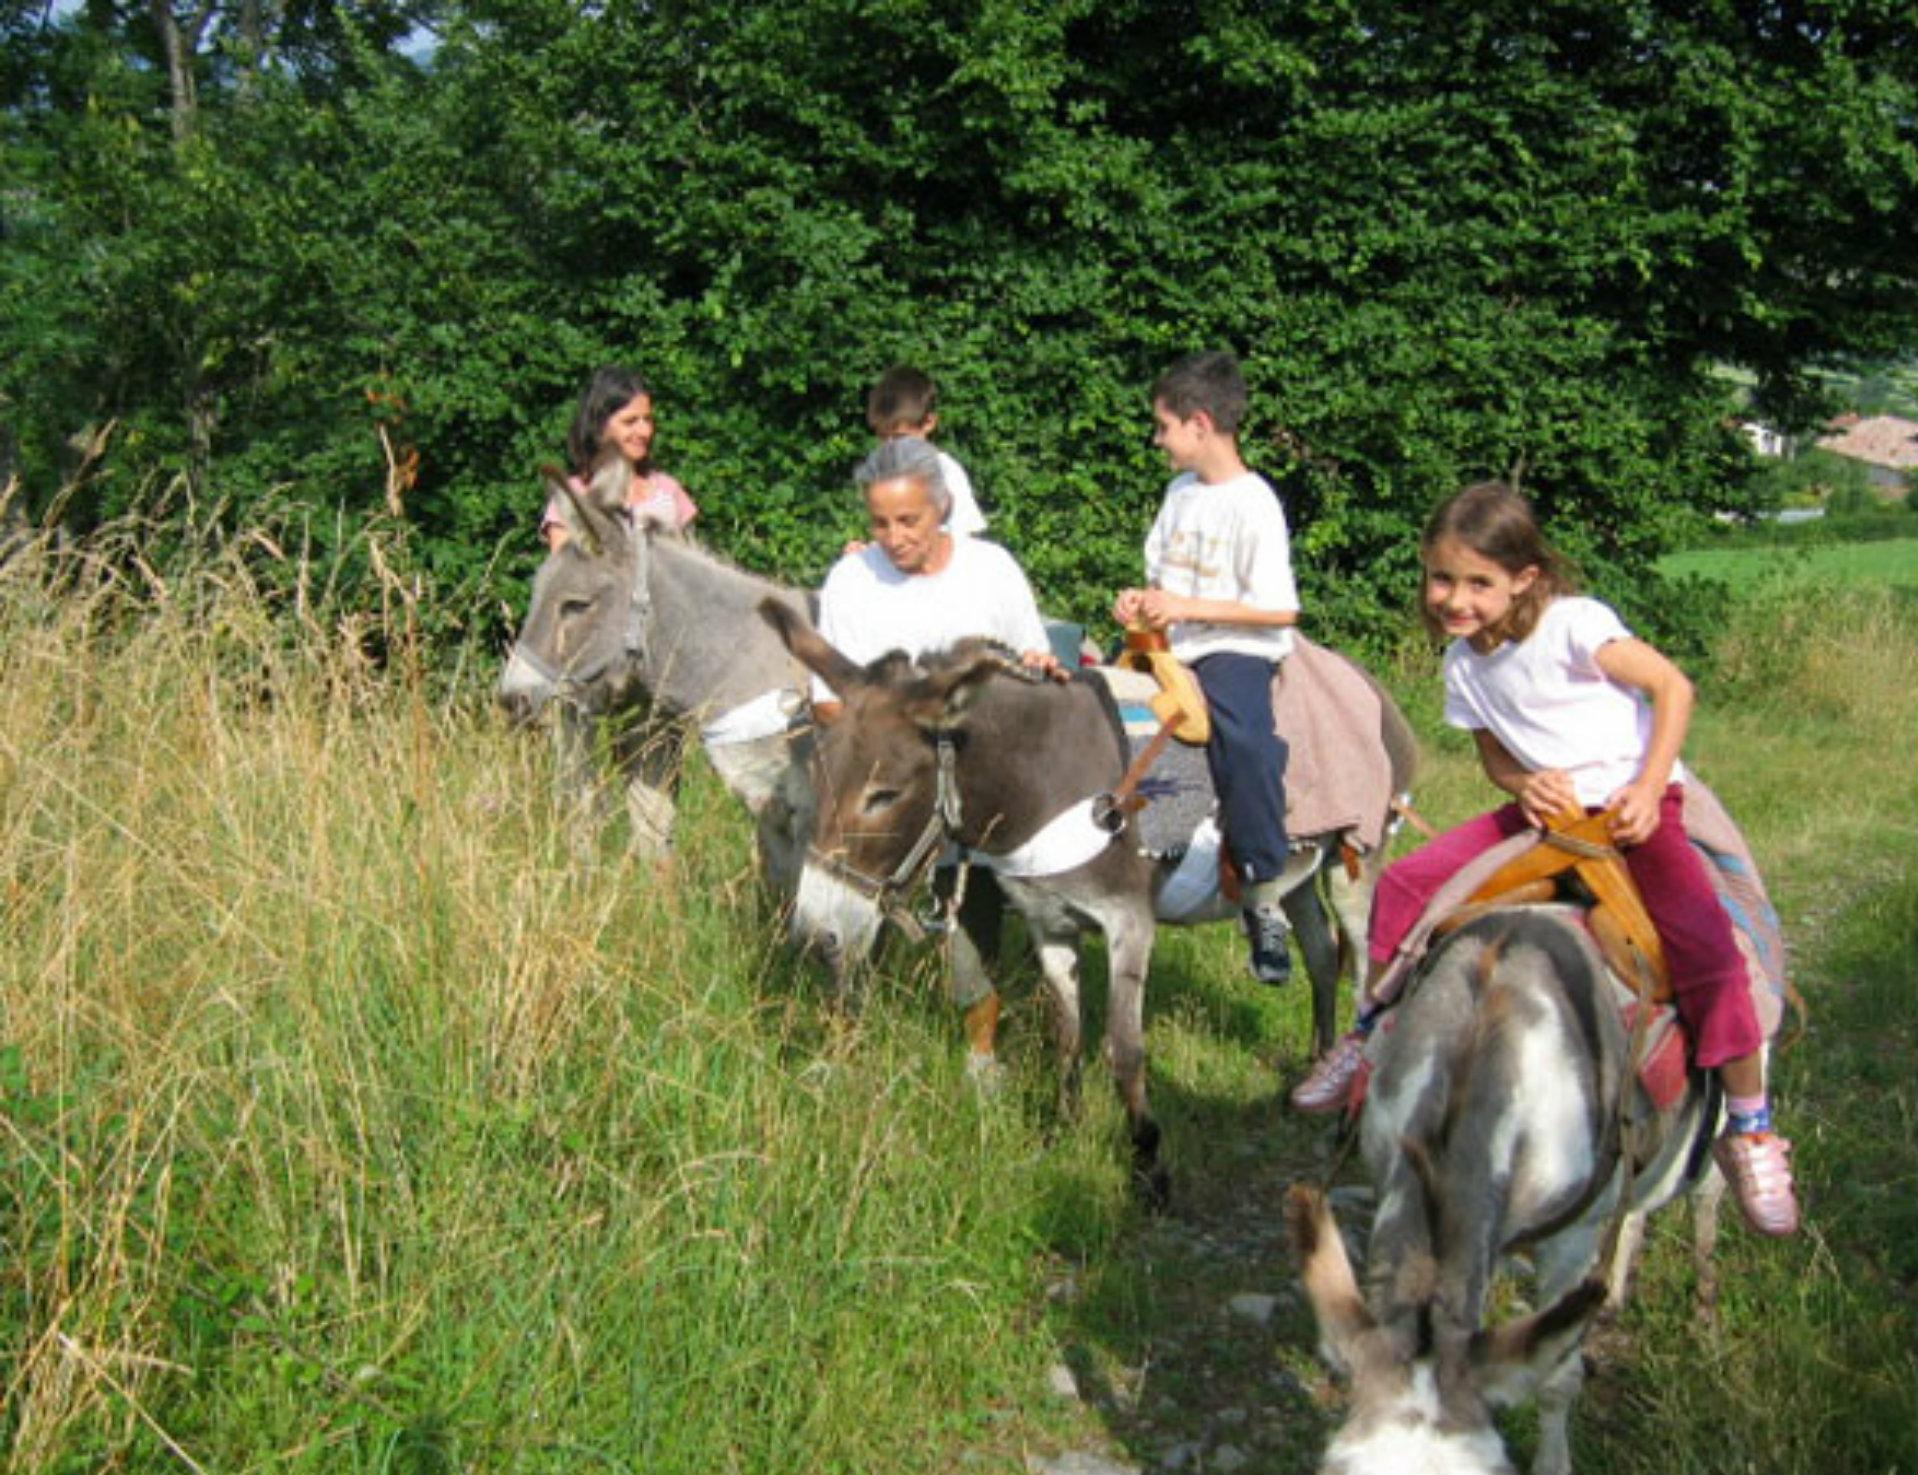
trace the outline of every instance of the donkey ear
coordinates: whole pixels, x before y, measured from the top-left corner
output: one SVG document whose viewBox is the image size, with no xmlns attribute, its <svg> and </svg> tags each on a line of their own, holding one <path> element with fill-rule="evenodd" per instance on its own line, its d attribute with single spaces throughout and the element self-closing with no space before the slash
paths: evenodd
<svg viewBox="0 0 1918 1475">
<path fill-rule="evenodd" d="M 605 519 L 599 517 L 579 490 L 574 480 L 549 464 L 540 470 L 554 514 L 573 542 L 595 557 L 602 553 L 602 532 Z"/>
<path fill-rule="evenodd" d="M 1488 1403 L 1509 1406 L 1529 1399 L 1542 1381 L 1573 1353 L 1608 1297 L 1604 1282 L 1591 1278 L 1570 1291 L 1550 1306 L 1530 1316 L 1476 1333 L 1471 1340 L 1470 1353 L 1473 1376 Z"/>
<path fill-rule="evenodd" d="M 587 485 L 587 499 L 597 511 L 610 515 L 622 513 L 627 507 L 632 478 L 632 466 L 615 446 L 608 445 L 601 450 L 592 465 Z"/>
<path fill-rule="evenodd" d="M 861 668 L 818 634 L 799 611 L 783 599 L 767 595 L 757 606 L 758 613 L 775 631 L 791 654 L 810 670 L 823 679 L 842 699 L 864 684 L 864 674 Z"/>
<path fill-rule="evenodd" d="M 1363 1344 L 1376 1325 L 1359 1290 L 1342 1237 L 1322 1192 L 1304 1185 L 1294 1185 L 1285 1196 L 1284 1213 L 1295 1262 L 1318 1324 L 1325 1351 L 1335 1366 L 1355 1370 L 1365 1361 Z"/>
<path fill-rule="evenodd" d="M 936 721 L 943 724 L 964 714 L 982 692 L 985 682 L 993 675 L 1008 668 L 1003 655 L 987 650 L 979 650 L 927 679 L 927 690 L 939 709 Z"/>
</svg>

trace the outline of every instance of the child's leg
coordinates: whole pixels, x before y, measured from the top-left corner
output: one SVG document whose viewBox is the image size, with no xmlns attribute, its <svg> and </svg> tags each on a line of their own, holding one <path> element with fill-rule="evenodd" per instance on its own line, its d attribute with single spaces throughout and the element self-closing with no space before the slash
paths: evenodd
<svg viewBox="0 0 1918 1475">
<path fill-rule="evenodd" d="M 1751 1000 L 1748 971 L 1702 859 L 1691 845 L 1681 822 L 1682 790 L 1674 785 L 1663 797 L 1659 829 L 1646 841 L 1623 852 L 1665 950 L 1678 1011 L 1691 1033 L 1697 1065 L 1718 1070 L 1728 1098 L 1728 1127 L 1713 1151 L 1749 1224 L 1763 1234 L 1786 1235 L 1795 1231 L 1799 1216 L 1789 1163 L 1790 1144 L 1773 1133 L 1764 1076 L 1762 1035 Z"/>
<path fill-rule="evenodd" d="M 1751 1000 L 1748 972 L 1734 937 L 1730 920 L 1713 888 L 1705 864 L 1688 839 L 1682 823 L 1682 789 L 1672 785 L 1662 800 L 1659 827 L 1647 841 L 1622 851 L 1663 946 L 1674 989 L 1676 1007 L 1690 1034 L 1698 1066 L 1713 1069 L 1757 1054 L 1764 1042 Z"/>
<path fill-rule="evenodd" d="M 1513 802 L 1447 830 L 1422 847 L 1392 862 L 1383 872 L 1374 893 L 1368 928 L 1368 954 L 1375 967 L 1389 963 L 1397 948 L 1422 915 L 1434 895 L 1465 865 L 1507 838 L 1525 829 L 1528 823 L 1518 805 Z"/>
<path fill-rule="evenodd" d="M 1289 1094 L 1294 1109 L 1311 1114 L 1343 1109 L 1361 1065 L 1365 1040 L 1378 1016 L 1369 990 L 1439 889 L 1463 866 L 1528 824 L 1517 804 L 1509 804 L 1442 833 L 1420 849 L 1398 859 L 1384 870 L 1374 894 L 1368 929 L 1368 970 L 1359 992 L 1359 1009 L 1354 1029 L 1340 1039 Z"/>
<path fill-rule="evenodd" d="M 1271 692 L 1274 663 L 1263 658 L 1229 652 L 1203 657 L 1192 668 L 1207 702 L 1211 726 L 1206 756 L 1219 802 L 1220 828 L 1247 887 L 1276 879 L 1282 873 L 1289 851 L 1284 822 L 1284 776 L 1289 757 L 1288 745 L 1276 733 Z"/>
<path fill-rule="evenodd" d="M 1276 986 L 1289 981 L 1291 971 L 1289 932 L 1280 904 L 1280 881 L 1289 851 L 1284 820 L 1283 778 L 1289 755 L 1287 745 L 1276 733 L 1271 696 L 1273 662 L 1238 653 L 1220 653 L 1195 662 L 1193 668 L 1208 702 L 1211 728 L 1207 757 L 1219 803 L 1219 824 L 1243 882 L 1242 918 L 1249 945 L 1249 968 L 1258 981 Z"/>
</svg>

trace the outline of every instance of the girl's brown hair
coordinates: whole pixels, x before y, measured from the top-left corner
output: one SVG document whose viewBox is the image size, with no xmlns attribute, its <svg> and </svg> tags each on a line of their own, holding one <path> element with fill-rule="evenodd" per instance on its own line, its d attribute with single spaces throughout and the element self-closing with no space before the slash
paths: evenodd
<svg viewBox="0 0 1918 1475">
<path fill-rule="evenodd" d="M 1546 541 L 1531 503 L 1515 487 L 1497 480 L 1470 485 L 1446 500 L 1432 514 L 1421 537 L 1421 556 L 1429 555 L 1439 542 L 1453 538 L 1477 555 L 1490 560 L 1515 577 L 1533 566 L 1539 571 L 1531 585 L 1516 598 L 1501 624 L 1489 633 L 1518 643 L 1529 636 L 1552 599 L 1577 591 L 1576 569 Z M 1428 631 L 1437 639 L 1444 639 L 1443 628 L 1422 599 L 1419 614 Z"/>
</svg>

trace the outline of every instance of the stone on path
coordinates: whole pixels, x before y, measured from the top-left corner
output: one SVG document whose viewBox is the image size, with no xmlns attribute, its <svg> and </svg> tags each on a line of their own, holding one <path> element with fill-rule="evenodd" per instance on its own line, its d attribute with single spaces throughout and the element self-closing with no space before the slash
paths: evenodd
<svg viewBox="0 0 1918 1475">
<path fill-rule="evenodd" d="M 1026 1468 L 1030 1475 L 1144 1475 L 1138 1466 L 1118 1462 L 1102 1454 L 1086 1451 L 1073 1451 L 1049 1458 L 1027 1453 L 1025 1460 Z"/>
<path fill-rule="evenodd" d="M 1077 1401 L 1081 1396 L 1076 1378 L 1071 1369 L 1063 1363 L 1054 1363 L 1049 1368 L 1047 1374 L 1047 1385 L 1052 1394 L 1060 1398 Z"/>
<path fill-rule="evenodd" d="M 1270 1294 L 1248 1292 L 1233 1296 L 1228 1304 L 1233 1315 L 1252 1322 L 1261 1327 L 1268 1326 L 1272 1321 L 1279 1299 Z"/>
</svg>

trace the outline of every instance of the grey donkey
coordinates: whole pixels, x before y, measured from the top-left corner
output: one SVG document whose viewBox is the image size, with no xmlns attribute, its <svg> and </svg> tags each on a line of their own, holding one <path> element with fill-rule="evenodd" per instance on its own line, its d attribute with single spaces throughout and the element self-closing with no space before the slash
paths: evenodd
<svg viewBox="0 0 1918 1475">
<path fill-rule="evenodd" d="M 1351 1375 L 1351 1406 L 1320 1467 L 1334 1475 L 1379 1475 L 1414 1470 L 1439 1475 L 1505 1475 L 1513 1469 L 1491 1417 L 1491 1406 L 1536 1397 L 1541 1415 L 1533 1475 L 1569 1475 L 1569 1414 L 1584 1379 L 1580 1344 L 1600 1308 L 1622 1299 L 1645 1214 L 1698 1186 L 1694 1249 L 1705 1296 L 1723 1184 L 1708 1153 L 1723 1105 L 1710 1072 L 1694 1072 L 1682 1097 L 1661 1115 L 1644 1099 L 1628 1064 L 1630 1043 L 1601 957 L 1567 908 L 1507 908 L 1465 925 L 1430 957 L 1384 1038 L 1360 1119 L 1361 1147 L 1379 1193 L 1362 1292 L 1322 1193 L 1295 1187 L 1286 1206 L 1295 1254 L 1330 1359 Z M 1528 1245 L 1536 1266 L 1535 1313 L 1498 1326 L 1485 1325 L 1488 1293 L 1500 1255 Z"/>
<path fill-rule="evenodd" d="M 780 895 L 790 895 L 798 877 L 798 836 L 809 808 L 803 761 L 787 722 L 798 706 L 803 674 L 756 611 L 765 599 L 805 612 L 808 596 L 739 569 L 687 539 L 632 519 L 626 509 L 631 470 L 618 454 L 603 454 L 583 495 L 555 471 L 546 475 L 570 538 L 545 559 L 534 580 L 528 615 L 499 683 L 499 700 L 518 721 L 530 721 L 548 706 L 557 707 L 562 791 L 596 821 L 610 808 L 595 750 L 600 726 L 607 725 L 638 852 L 659 855 L 670 846 L 684 731 L 694 724 L 721 779 L 755 814 L 768 879 Z"/>
</svg>

